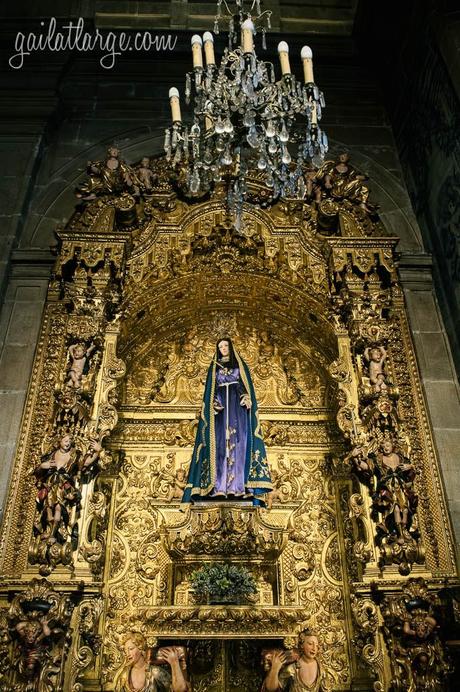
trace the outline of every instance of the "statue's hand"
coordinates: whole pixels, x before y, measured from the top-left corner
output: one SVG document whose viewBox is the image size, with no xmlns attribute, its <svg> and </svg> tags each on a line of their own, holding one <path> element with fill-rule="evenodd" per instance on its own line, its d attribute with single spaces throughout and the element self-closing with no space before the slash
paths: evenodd
<svg viewBox="0 0 460 692">
<path fill-rule="evenodd" d="M 282 652 L 278 651 L 273 654 L 271 669 L 273 672 L 278 673 L 282 667 L 286 662 L 287 656 L 286 652 Z"/>
<path fill-rule="evenodd" d="M 99 454 L 102 450 L 102 445 L 98 438 L 96 437 L 90 437 L 89 449 L 91 452 Z"/>
<path fill-rule="evenodd" d="M 250 398 L 248 394 L 243 394 L 245 395 L 242 395 L 240 400 L 240 404 L 248 409 L 250 409 L 252 404 Z"/>
<path fill-rule="evenodd" d="M 176 650 L 175 647 L 166 647 L 162 652 L 165 659 L 171 666 L 175 663 L 179 661 L 179 658 Z"/>
<path fill-rule="evenodd" d="M 215 413 L 218 413 L 224 409 L 224 408 L 219 402 L 216 398 L 213 403 L 213 408 Z"/>
</svg>

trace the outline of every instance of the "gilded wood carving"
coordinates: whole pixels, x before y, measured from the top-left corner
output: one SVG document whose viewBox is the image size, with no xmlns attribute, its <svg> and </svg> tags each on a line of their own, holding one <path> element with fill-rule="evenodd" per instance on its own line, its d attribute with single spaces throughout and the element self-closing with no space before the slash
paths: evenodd
<svg viewBox="0 0 460 692">
<path fill-rule="evenodd" d="M 1 541 L 1 647 L 10 667 L 0 667 L 3 690 L 43 692 L 46 674 L 56 688 L 79 692 L 92 689 L 112 690 L 125 657 L 121 645 L 127 632 L 142 634 L 149 647 L 176 646 L 188 652 L 187 674 L 194 690 L 257 690 L 265 675 L 261 658 L 263 647 L 293 648 L 302 629 L 311 627 L 321 642 L 320 660 L 325 681 L 332 689 L 419 689 L 417 679 L 441 684 L 450 668 L 440 638 L 440 579 L 448 587 L 457 583 L 452 537 L 395 262 L 396 239 L 386 237 L 360 177 L 346 160 L 351 175 L 346 186 L 334 178 L 337 162 L 329 163 L 311 183 L 305 202 L 282 200 L 269 207 L 255 175 L 241 233 L 236 231 L 228 214 L 224 186 L 217 186 L 210 200 L 192 203 L 184 198 L 163 159 L 155 165 L 121 166 L 116 176 L 107 176 L 104 161 L 93 164 L 90 179 L 79 188 L 80 205 L 66 228 L 58 231 L 58 253 L 51 281 L 24 416 Z M 266 510 L 243 502 L 179 510 L 195 435 L 205 376 L 217 334 L 230 333 L 253 375 L 273 483 Z M 197 602 L 190 584 L 190 573 L 205 561 L 243 563 L 258 583 L 253 604 L 208 604 Z M 54 629 L 45 617 L 23 608 L 40 575 L 47 577 L 39 607 L 48 613 L 63 599 Z M 50 656 L 59 657 L 60 673 L 45 674 Z M 415 610 L 410 604 L 414 591 L 421 602 Z M 413 685 L 404 687 L 404 670 Z"/>
</svg>

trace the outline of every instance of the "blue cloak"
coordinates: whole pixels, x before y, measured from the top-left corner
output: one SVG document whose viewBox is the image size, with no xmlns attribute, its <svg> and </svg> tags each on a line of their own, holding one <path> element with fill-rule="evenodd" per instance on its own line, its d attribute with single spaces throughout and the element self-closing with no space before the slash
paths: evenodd
<svg viewBox="0 0 460 692">
<path fill-rule="evenodd" d="M 220 464 L 226 463 L 221 451 L 222 427 L 224 423 L 224 411 L 216 415 L 214 403 L 219 397 L 216 371 L 220 366 L 215 358 L 208 369 L 203 402 L 187 482 L 182 501 L 183 505 L 199 501 L 211 501 L 219 498 L 220 493 L 213 497 Z M 234 349 L 234 353 L 239 369 L 239 382 L 241 390 L 249 395 L 251 406 L 247 414 L 247 421 L 236 434 L 245 435 L 245 458 L 242 468 L 244 487 L 244 497 L 251 497 L 254 505 L 263 505 L 265 496 L 272 488 L 265 447 L 261 433 L 258 408 L 254 389 L 248 366 Z M 231 390 L 232 396 L 237 393 Z"/>
</svg>

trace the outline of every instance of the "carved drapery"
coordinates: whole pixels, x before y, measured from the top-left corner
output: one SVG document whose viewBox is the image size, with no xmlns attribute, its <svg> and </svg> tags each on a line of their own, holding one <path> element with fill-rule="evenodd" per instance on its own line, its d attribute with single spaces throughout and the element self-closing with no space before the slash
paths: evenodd
<svg viewBox="0 0 460 692">
<path fill-rule="evenodd" d="M 449 666 L 438 635 L 441 617 L 431 610 L 441 583 L 455 583 L 456 575 L 451 533 L 395 263 L 395 239 L 386 238 L 360 178 L 347 162 L 348 188 L 335 181 L 333 164 L 310 180 L 305 202 L 282 200 L 269 209 L 257 177 L 251 182 L 251 199 L 261 206 L 247 207 L 242 232 L 237 234 L 226 212 L 225 190 L 218 186 L 209 200 L 191 204 L 178 195 L 161 160 L 147 188 L 127 188 L 122 178 L 113 190 L 96 180 L 82 194 L 85 201 L 66 228 L 58 231 L 57 257 L 42 324 L 2 534 L 3 649 L 6 659 L 21 647 L 21 635 L 8 613 L 7 600 L 28 593 L 39 573 L 71 603 L 72 633 L 66 643 L 49 635 L 38 615 L 33 623 L 35 640 L 22 655 L 41 671 L 56 645 L 61 647 L 62 671 L 52 684 L 77 692 L 100 685 L 109 691 L 122 658 L 119 639 L 128 627 L 144 634 L 149 642 L 192 640 L 198 667 L 191 671 L 202 690 L 223 689 L 227 656 L 259 655 L 263 639 L 291 645 L 300 629 L 309 625 L 321 635 L 323 667 L 336 690 L 375 682 L 375 689 L 390 689 L 406 670 L 441 681 Z M 274 485 L 266 512 L 240 505 L 182 514 L 179 508 L 196 427 L 205 373 L 218 336 L 230 333 L 252 371 Z M 206 606 L 195 601 L 189 585 L 190 572 L 203 558 L 245 562 L 258 583 L 258 594 L 252 605 Z M 429 594 L 416 617 L 435 629 L 421 642 L 408 604 L 412 575 L 422 577 Z M 3 680 L 27 690 L 23 669 L 0 670 Z M 215 647 L 216 663 L 205 672 L 207 656 Z M 251 684 L 242 663 L 240 688 Z"/>
</svg>

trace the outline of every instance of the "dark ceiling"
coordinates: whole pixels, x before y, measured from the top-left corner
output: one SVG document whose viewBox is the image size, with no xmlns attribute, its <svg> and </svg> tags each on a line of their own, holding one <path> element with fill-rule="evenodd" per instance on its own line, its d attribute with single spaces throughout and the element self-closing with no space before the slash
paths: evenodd
<svg viewBox="0 0 460 692">
<path fill-rule="evenodd" d="M 203 30 L 212 28 L 216 10 L 216 0 L 170 0 L 166 2 L 152 2 L 148 0 L 18 0 L 13 3 L 4 3 L 0 11 L 0 15 L 6 18 L 63 17 L 83 17 L 89 20 L 94 20 L 96 26 L 106 28 L 122 28 Z M 358 0 L 262 0 L 263 9 L 270 10 L 272 14 L 272 27 L 275 32 L 303 33 L 347 36 L 351 35 Z M 247 5 L 251 6 L 251 0 L 247 0 Z"/>
</svg>

